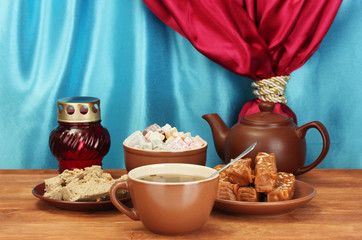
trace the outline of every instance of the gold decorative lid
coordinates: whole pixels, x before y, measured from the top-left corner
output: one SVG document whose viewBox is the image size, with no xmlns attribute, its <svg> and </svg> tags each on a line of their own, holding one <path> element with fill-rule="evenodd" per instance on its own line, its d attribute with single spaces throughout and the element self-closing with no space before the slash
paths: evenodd
<svg viewBox="0 0 362 240">
<path fill-rule="evenodd" d="M 100 99 L 94 97 L 78 96 L 76 97 L 71 97 L 59 99 L 57 102 L 58 118 L 58 122 L 74 123 L 78 123 L 93 122 L 101 121 L 100 112 Z"/>
</svg>

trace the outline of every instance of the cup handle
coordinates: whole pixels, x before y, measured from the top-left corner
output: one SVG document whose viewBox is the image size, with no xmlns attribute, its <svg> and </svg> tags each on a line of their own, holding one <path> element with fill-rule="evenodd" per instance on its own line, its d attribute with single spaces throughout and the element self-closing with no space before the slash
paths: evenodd
<svg viewBox="0 0 362 240">
<path fill-rule="evenodd" d="M 113 184 L 110 189 L 110 198 L 114 206 L 120 211 L 126 215 L 130 218 L 137 221 L 138 220 L 140 220 L 139 216 L 137 212 L 134 208 L 130 208 L 121 203 L 117 197 L 117 194 L 116 194 L 119 189 L 128 190 L 129 190 L 128 183 L 128 181 L 126 180 L 124 181 L 120 181 Z"/>
<path fill-rule="evenodd" d="M 318 130 L 322 137 L 323 141 L 323 147 L 321 152 L 317 159 L 312 163 L 310 165 L 301 167 L 302 168 L 297 169 L 296 174 L 297 175 L 299 175 L 309 171 L 317 166 L 324 159 L 328 152 L 330 144 L 330 140 L 329 135 L 326 128 L 325 127 L 321 122 L 317 121 L 313 121 L 313 122 L 308 123 L 296 129 L 297 136 L 301 139 L 305 138 L 306 133 L 309 129 L 314 128 Z"/>
</svg>

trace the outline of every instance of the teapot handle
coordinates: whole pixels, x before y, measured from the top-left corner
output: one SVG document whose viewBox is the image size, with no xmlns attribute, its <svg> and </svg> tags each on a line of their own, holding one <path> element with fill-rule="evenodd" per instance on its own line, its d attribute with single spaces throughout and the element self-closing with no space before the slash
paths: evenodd
<svg viewBox="0 0 362 240">
<path fill-rule="evenodd" d="M 306 133 L 309 129 L 314 128 L 318 130 L 322 137 L 323 141 L 323 147 L 321 152 L 317 159 L 312 163 L 310 165 L 301 167 L 302 168 L 297 169 L 296 174 L 297 175 L 299 175 L 307 172 L 314 168 L 324 159 L 328 152 L 330 144 L 330 140 L 329 135 L 326 128 L 325 127 L 321 122 L 317 121 L 313 121 L 313 122 L 308 123 L 296 129 L 297 136 L 301 139 L 305 137 Z"/>
</svg>

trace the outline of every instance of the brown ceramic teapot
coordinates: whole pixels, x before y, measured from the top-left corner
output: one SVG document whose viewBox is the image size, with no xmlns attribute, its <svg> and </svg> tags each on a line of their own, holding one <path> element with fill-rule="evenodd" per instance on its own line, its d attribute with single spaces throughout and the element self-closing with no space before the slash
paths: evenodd
<svg viewBox="0 0 362 240">
<path fill-rule="evenodd" d="M 201 116 L 207 121 L 211 127 L 216 151 L 221 159 L 226 163 L 237 156 L 254 142 L 257 141 L 258 143 L 254 150 L 246 156 L 255 159 L 256 153 L 261 152 L 274 153 L 275 155 L 278 171 L 290 172 L 296 175 L 302 174 L 314 168 L 324 159 L 328 152 L 330 143 L 329 135 L 324 125 L 316 120 L 299 127 L 294 123 L 292 119 L 284 115 L 273 112 L 275 104 L 268 102 L 263 102 L 259 103 L 260 112 L 245 116 L 235 125 L 230 130 L 217 113 L 209 114 Z M 309 165 L 305 167 L 306 149 L 305 135 L 307 131 L 312 128 L 316 128 L 322 136 L 323 142 L 323 147 L 321 152 L 317 159 Z"/>
</svg>

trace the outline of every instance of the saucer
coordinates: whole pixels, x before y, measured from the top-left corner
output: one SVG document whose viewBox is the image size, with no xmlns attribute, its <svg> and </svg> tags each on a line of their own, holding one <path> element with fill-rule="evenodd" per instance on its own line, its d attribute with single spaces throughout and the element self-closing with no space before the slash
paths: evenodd
<svg viewBox="0 0 362 240">
<path fill-rule="evenodd" d="M 316 194 L 315 188 L 311 185 L 302 181 L 296 180 L 294 197 L 290 200 L 275 202 L 254 202 L 236 201 L 216 199 L 214 206 L 214 209 L 229 213 L 236 214 L 240 214 L 252 216 L 275 216 L 285 214 L 294 210 L 297 208 L 302 206 L 311 201 Z"/>
<path fill-rule="evenodd" d="M 73 211 L 103 211 L 105 210 L 116 209 L 110 200 L 106 201 L 94 202 L 75 202 L 58 200 L 47 198 L 42 195 L 44 195 L 45 183 L 41 183 L 34 187 L 32 191 L 33 195 L 38 198 L 50 204 L 51 205 L 60 209 L 68 210 Z M 128 198 L 123 198 L 119 200 L 126 205 L 127 205 L 131 204 L 131 200 L 130 197 L 126 197 Z"/>
</svg>

